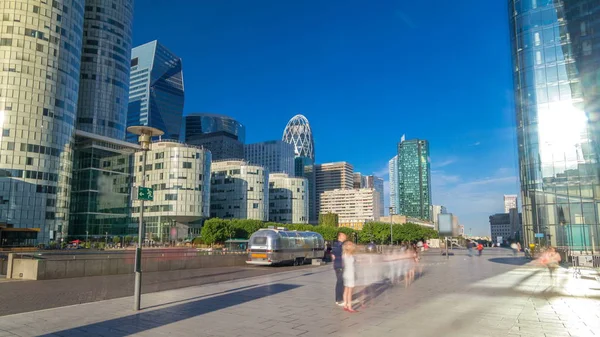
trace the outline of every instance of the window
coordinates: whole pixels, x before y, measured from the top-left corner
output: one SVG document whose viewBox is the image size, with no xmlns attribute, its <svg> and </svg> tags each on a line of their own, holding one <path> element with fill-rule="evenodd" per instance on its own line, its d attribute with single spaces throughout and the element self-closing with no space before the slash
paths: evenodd
<svg viewBox="0 0 600 337">
<path fill-rule="evenodd" d="M 3 129 L 3 131 L 2 135 L 5 136 L 10 136 L 10 129 Z"/>
<path fill-rule="evenodd" d="M 163 169 L 163 163 L 155 163 L 155 169 Z M 162 177 L 161 178 L 162 180 Z"/>
<path fill-rule="evenodd" d="M 165 194 L 165 200 L 175 200 L 176 202 L 177 198 L 177 194 Z"/>
<path fill-rule="evenodd" d="M 253 209 L 258 209 L 259 205 L 258 203 L 253 203 Z"/>
<path fill-rule="evenodd" d="M 191 169 L 192 167 L 192 163 L 190 162 L 183 162 L 183 168 L 186 169 Z"/>
<path fill-rule="evenodd" d="M 31 157 L 27 157 L 26 160 L 26 165 L 33 165 L 33 158 Z"/>
<path fill-rule="evenodd" d="M 159 152 L 161 153 L 156 153 L 155 155 L 155 159 L 163 159 L 164 157 L 164 152 Z"/>
</svg>

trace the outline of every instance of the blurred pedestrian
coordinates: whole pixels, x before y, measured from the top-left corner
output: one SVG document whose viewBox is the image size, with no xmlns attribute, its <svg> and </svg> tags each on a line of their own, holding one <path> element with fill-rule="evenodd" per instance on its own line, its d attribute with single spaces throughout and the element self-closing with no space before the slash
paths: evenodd
<svg viewBox="0 0 600 337">
<path fill-rule="evenodd" d="M 473 245 L 474 245 L 472 241 L 470 239 L 467 243 L 468 256 L 471 257 L 473 256 Z"/>
<path fill-rule="evenodd" d="M 355 245 L 350 241 L 348 241 L 343 244 L 343 253 L 342 257 L 343 261 L 343 277 L 344 291 L 343 295 L 344 305 L 344 310 L 350 312 L 357 312 L 352 307 L 352 298 L 353 292 L 355 285 L 356 280 L 355 261 Z"/>
<path fill-rule="evenodd" d="M 514 242 L 513 242 L 510 247 L 511 247 L 511 248 L 513 252 L 513 256 L 517 256 L 517 244 Z"/>
<path fill-rule="evenodd" d="M 343 268 L 344 268 L 342 256 L 343 254 L 343 245 L 347 238 L 346 234 L 342 232 L 338 232 L 337 239 L 333 244 L 331 257 L 333 261 L 333 265 L 336 276 L 335 297 L 336 304 L 340 306 L 344 306 L 344 293 L 343 272 Z"/>
<path fill-rule="evenodd" d="M 484 244 L 479 243 L 477 244 L 478 256 L 482 256 L 482 252 L 484 248 L 483 245 Z"/>
<path fill-rule="evenodd" d="M 548 247 L 546 251 L 540 256 L 540 260 L 541 264 L 547 268 L 550 274 L 551 279 L 554 280 L 554 275 L 557 268 L 558 268 L 561 261 L 561 256 L 556 251 L 554 247 Z"/>
</svg>

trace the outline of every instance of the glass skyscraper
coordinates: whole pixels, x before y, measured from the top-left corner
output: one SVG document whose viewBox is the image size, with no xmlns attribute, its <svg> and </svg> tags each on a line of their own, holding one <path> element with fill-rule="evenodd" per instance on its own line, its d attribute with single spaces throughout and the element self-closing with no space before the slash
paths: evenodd
<svg viewBox="0 0 600 337">
<path fill-rule="evenodd" d="M 37 231 L 37 242 L 46 242 L 64 237 L 67 229 L 73 152 L 72 148 L 76 119 L 84 13 L 84 0 L 77 0 L 22 2 L 24 1 L 2 0 L 0 8 L 1 27 L 0 34 L 0 123 L 2 130 L 0 140 L 0 225 Z"/>
<path fill-rule="evenodd" d="M 523 238 L 526 243 L 550 244 L 556 246 L 568 246 L 577 251 L 597 251 L 600 243 L 599 233 L 600 187 L 599 178 L 598 143 L 600 136 L 600 43 L 600 3 L 595 0 L 544 1 L 536 0 L 510 0 L 508 8 L 512 51 L 523 219 Z"/>
<path fill-rule="evenodd" d="M 429 145 L 428 141 L 415 139 L 416 140 L 403 140 L 398 145 L 398 184 L 399 214 L 426 220 L 430 220 L 431 192 L 431 181 L 429 151 Z"/>
<path fill-rule="evenodd" d="M 389 171 L 389 180 L 390 192 L 389 190 L 390 198 L 390 214 L 398 214 L 399 209 L 400 209 L 399 205 L 398 184 L 399 177 L 398 162 L 398 154 L 390 160 L 388 165 Z"/>
<path fill-rule="evenodd" d="M 186 143 L 201 146 L 211 151 L 213 161 L 232 159 L 240 160 L 244 158 L 245 126 L 233 118 L 228 116 L 218 114 L 206 113 L 193 113 L 186 115 L 185 122 L 183 139 Z"/>
<path fill-rule="evenodd" d="M 86 0 L 84 23 L 82 56 L 79 95 L 77 115 L 77 129 L 88 132 L 124 141 L 128 105 L 130 69 L 130 61 L 132 38 L 133 0 Z"/>
<path fill-rule="evenodd" d="M 184 103 L 184 90 L 182 70 L 182 60 L 157 41 L 153 41 L 132 49 L 131 56 L 131 70 L 128 112 L 127 117 L 127 127 L 131 126 L 142 125 L 154 127 L 166 133 L 161 138 L 177 140 L 180 138 Z M 127 134 L 127 141 L 137 142 L 137 135 Z"/>
</svg>

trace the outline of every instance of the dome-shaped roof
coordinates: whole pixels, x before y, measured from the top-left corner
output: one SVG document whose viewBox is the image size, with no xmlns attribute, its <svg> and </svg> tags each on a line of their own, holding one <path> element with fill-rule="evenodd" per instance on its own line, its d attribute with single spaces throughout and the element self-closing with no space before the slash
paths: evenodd
<svg viewBox="0 0 600 337">
<path fill-rule="evenodd" d="M 314 161 L 315 156 L 313 136 L 309 123 L 306 117 L 300 114 L 295 116 L 288 122 L 284 131 L 282 141 L 295 145 L 295 155 L 298 157 L 308 157 Z"/>
</svg>

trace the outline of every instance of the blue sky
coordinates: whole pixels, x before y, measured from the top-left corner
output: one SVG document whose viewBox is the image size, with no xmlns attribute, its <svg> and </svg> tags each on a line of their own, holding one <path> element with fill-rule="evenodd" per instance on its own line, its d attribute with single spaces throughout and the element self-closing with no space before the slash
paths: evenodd
<svg viewBox="0 0 600 337">
<path fill-rule="evenodd" d="M 186 99 L 184 113 L 209 111 L 233 116 L 247 126 L 247 143 L 281 138 L 286 123 L 295 114 L 302 113 L 308 118 L 314 133 L 317 162 L 347 161 L 364 174 L 376 173 L 387 179 L 387 162 L 394 154 L 400 137 L 428 139 L 431 147 L 433 203 L 447 206 L 474 235 L 489 233 L 488 215 L 503 211 L 502 195 L 518 193 L 518 181 L 508 26 L 506 1 L 463 0 L 459 1 L 322 1 L 240 0 L 184 1 L 136 0 L 134 27 L 134 46 L 157 39 L 183 59 Z"/>
</svg>

